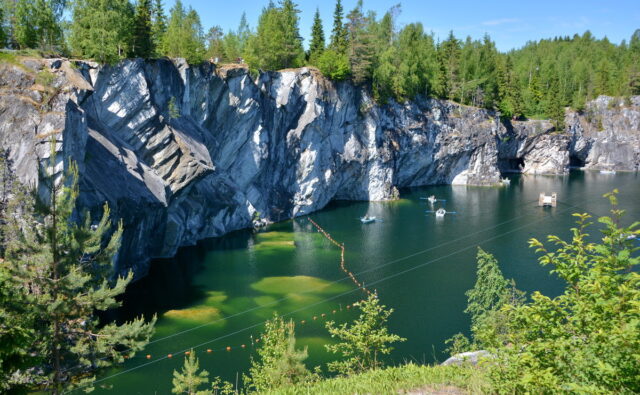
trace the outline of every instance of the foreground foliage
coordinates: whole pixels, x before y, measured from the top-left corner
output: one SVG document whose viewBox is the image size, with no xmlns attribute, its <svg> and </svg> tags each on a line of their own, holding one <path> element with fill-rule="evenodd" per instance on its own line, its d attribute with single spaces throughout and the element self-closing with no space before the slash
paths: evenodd
<svg viewBox="0 0 640 395">
<path fill-rule="evenodd" d="M 120 325 L 115 323 L 101 324 L 97 313 L 119 306 L 116 297 L 122 294 L 132 278 L 132 274 L 110 281 L 113 256 L 118 250 L 122 226 L 112 231 L 110 221 L 110 212 L 106 204 L 100 221 L 93 221 L 89 215 L 79 216 L 75 211 L 75 202 L 78 194 L 76 166 L 70 163 L 67 177 L 54 171 L 60 163 L 56 159 L 53 141 L 49 161 L 43 172 L 41 181 L 49 193 L 34 203 L 29 194 L 13 191 L 3 214 L 2 228 L 4 261 L 0 265 L 0 316 L 5 317 L 11 328 L 0 325 L 1 384 L 5 389 L 14 387 L 43 388 L 49 392 L 56 394 L 76 388 L 90 388 L 95 369 L 110 366 L 132 356 L 144 346 L 152 335 L 155 318 L 148 324 L 141 318 Z"/>
<path fill-rule="evenodd" d="M 173 384 L 172 393 L 176 394 L 199 395 L 228 395 L 236 393 L 231 383 L 223 381 L 218 377 L 215 377 L 211 383 L 209 383 L 209 372 L 205 370 L 200 370 L 199 362 L 193 349 L 186 354 L 183 367 L 180 371 L 174 370 L 172 384 Z M 209 385 L 211 389 L 201 389 L 201 387 Z"/>
<path fill-rule="evenodd" d="M 483 370 L 471 367 L 443 366 L 427 366 L 410 363 L 402 366 L 373 370 L 351 376 L 326 379 L 321 381 L 280 388 L 265 392 L 265 394 L 279 395 L 310 394 L 334 395 L 371 394 L 396 394 L 411 390 L 423 390 L 427 393 L 446 388 L 462 390 L 471 393 L 490 393 L 490 387 Z"/>
<path fill-rule="evenodd" d="M 503 309 L 512 315 L 504 342 L 507 346 L 495 348 L 496 362 L 490 370 L 498 389 L 503 392 L 548 391 L 562 390 L 568 392 L 595 393 L 613 392 L 618 393 L 640 393 L 640 275 L 637 271 L 640 259 L 635 241 L 630 239 L 630 235 L 638 236 L 640 221 L 626 227 L 620 225 L 623 212 L 617 208 L 615 192 L 607 195 L 613 206 L 611 217 L 602 217 L 597 220 L 605 226 L 599 243 L 589 241 L 588 229 L 591 217 L 587 214 L 575 214 L 578 220 L 570 241 L 565 241 L 556 236 L 548 236 L 548 242 L 555 246 L 555 251 L 534 238 L 529 244 L 542 254 L 540 264 L 553 267 L 552 271 L 566 282 L 565 292 L 554 298 L 534 292 L 531 302 L 518 306 L 507 305 Z"/>
<path fill-rule="evenodd" d="M 265 323 L 265 329 L 260 338 L 261 341 L 257 349 L 257 358 L 252 358 L 248 376 L 243 377 L 246 387 L 259 393 L 279 387 L 284 387 L 300 383 L 313 381 L 315 377 L 306 367 L 304 363 L 308 355 L 306 348 L 300 350 L 296 349 L 295 328 L 293 321 L 286 321 L 277 315 Z"/>
<path fill-rule="evenodd" d="M 360 373 L 365 371 L 379 368 L 383 366 L 382 356 L 389 354 L 393 349 L 389 344 L 407 340 L 389 332 L 386 323 L 393 310 L 381 305 L 376 293 L 370 293 L 367 299 L 353 304 L 353 306 L 361 311 L 360 316 L 351 323 L 345 323 L 338 325 L 333 321 L 327 321 L 326 326 L 332 338 L 338 339 L 339 343 L 324 345 L 329 352 L 340 355 L 341 359 L 328 364 L 329 370 L 345 375 Z"/>
<path fill-rule="evenodd" d="M 640 260 L 636 243 L 640 221 L 628 226 L 621 226 L 623 212 L 617 208 L 616 191 L 607 195 L 613 207 L 610 217 L 602 217 L 597 220 L 603 225 L 601 242 L 592 242 L 587 231 L 592 222 L 589 214 L 574 214 L 578 219 L 569 242 L 552 235 L 547 238 L 553 249 L 533 238 L 529 244 L 542 254 L 540 264 L 552 267 L 552 272 L 565 281 L 566 287 L 561 295 L 553 298 L 534 291 L 529 302 L 523 302 L 521 294 L 504 279 L 493 257 L 481 250 L 478 256 L 478 281 L 473 289 L 467 293 L 469 300 L 467 311 L 472 314 L 472 345 L 459 334 L 453 340 L 453 352 L 482 348 L 488 350 L 492 356 L 485 363 L 484 367 L 491 380 L 493 390 L 502 393 L 540 393 L 640 393 L 640 276 L 637 271 Z"/>
</svg>

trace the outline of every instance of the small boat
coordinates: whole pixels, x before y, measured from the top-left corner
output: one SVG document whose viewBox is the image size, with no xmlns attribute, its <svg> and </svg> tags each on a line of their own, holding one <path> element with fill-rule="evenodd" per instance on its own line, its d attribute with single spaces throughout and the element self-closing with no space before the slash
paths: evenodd
<svg viewBox="0 0 640 395">
<path fill-rule="evenodd" d="M 420 197 L 421 200 L 427 200 L 432 206 L 438 199 L 433 195 L 432 195 L 428 197 Z M 443 199 L 440 200 L 444 201 Z"/>
<path fill-rule="evenodd" d="M 600 171 L 601 174 L 616 174 L 616 172 L 614 168 L 614 164 L 608 163 L 602 165 L 603 167 Z"/>
<path fill-rule="evenodd" d="M 510 185 L 510 179 L 505 177 L 501 179 L 501 183 L 506 186 Z"/>
<path fill-rule="evenodd" d="M 439 208 L 439 209 L 434 211 L 432 210 L 427 210 L 424 212 L 429 213 L 434 213 L 437 219 L 438 218 L 442 218 L 447 214 L 457 214 L 457 212 L 453 211 L 447 211 L 443 208 Z"/>
<path fill-rule="evenodd" d="M 361 223 L 365 224 L 374 222 L 376 221 L 376 217 L 375 216 L 371 216 L 365 215 L 365 216 L 360 218 Z"/>
</svg>

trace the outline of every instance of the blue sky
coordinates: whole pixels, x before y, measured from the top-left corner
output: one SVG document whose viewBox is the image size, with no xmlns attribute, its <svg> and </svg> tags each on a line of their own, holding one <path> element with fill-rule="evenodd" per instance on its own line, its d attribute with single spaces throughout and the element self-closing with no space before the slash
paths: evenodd
<svg viewBox="0 0 640 395">
<path fill-rule="evenodd" d="M 451 29 L 456 36 L 479 38 L 488 32 L 499 48 L 504 51 L 522 46 L 528 41 L 560 35 L 571 35 L 589 30 L 598 38 L 605 36 L 617 43 L 630 37 L 634 30 L 640 28 L 640 0 L 586 0 L 578 1 L 553 0 L 524 1 L 520 0 L 480 1 L 459 0 L 455 1 L 413 0 L 364 0 L 364 9 L 376 11 L 380 18 L 391 6 L 401 2 L 401 12 L 397 20 L 400 26 L 414 22 L 421 22 L 427 31 L 433 31 L 437 37 L 445 37 Z M 183 0 L 183 4 L 192 6 L 200 14 L 205 30 L 214 25 L 219 25 L 226 31 L 237 28 L 242 12 L 246 11 L 249 24 L 254 29 L 261 11 L 269 0 Z M 301 11 L 300 28 L 307 47 L 314 11 L 319 7 L 325 30 L 325 37 L 329 39 L 335 0 L 297 0 Z M 343 0 L 345 14 L 356 5 L 357 0 Z M 176 0 L 164 0 L 167 12 Z"/>
</svg>

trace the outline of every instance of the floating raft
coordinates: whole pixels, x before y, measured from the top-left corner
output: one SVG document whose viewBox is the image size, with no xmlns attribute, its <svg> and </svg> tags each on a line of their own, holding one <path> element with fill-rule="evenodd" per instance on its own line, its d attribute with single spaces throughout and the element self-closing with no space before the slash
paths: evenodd
<svg viewBox="0 0 640 395">
<path fill-rule="evenodd" d="M 557 193 L 555 193 L 555 192 L 548 196 L 543 192 L 539 194 L 538 206 L 542 207 L 545 206 L 556 207 L 557 203 Z"/>
</svg>

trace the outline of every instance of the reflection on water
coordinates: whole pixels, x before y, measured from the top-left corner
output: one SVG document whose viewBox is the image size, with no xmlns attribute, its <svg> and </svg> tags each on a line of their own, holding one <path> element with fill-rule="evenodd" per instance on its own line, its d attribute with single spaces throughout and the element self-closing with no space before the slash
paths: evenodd
<svg viewBox="0 0 640 395">
<path fill-rule="evenodd" d="M 526 247 L 528 238 L 554 233 L 566 237 L 575 211 L 588 211 L 596 215 L 606 215 L 609 204 L 600 196 L 616 187 L 621 189 L 620 202 L 627 211 L 627 220 L 638 219 L 640 211 L 638 174 L 620 174 L 613 176 L 578 172 L 566 177 L 513 177 L 510 187 L 478 188 L 455 186 L 434 186 L 403 191 L 401 200 L 393 202 L 337 202 L 310 216 L 346 248 L 346 266 L 362 281 L 378 291 L 383 302 L 396 310 L 390 323 L 391 330 L 410 340 L 398 345 L 391 357 L 393 361 L 442 359 L 443 340 L 460 331 L 466 331 L 469 323 L 463 312 L 466 301 L 464 293 L 475 281 L 475 255 L 477 245 L 495 254 L 506 276 L 514 278 L 521 289 L 552 294 L 559 292 L 560 283 L 536 262 L 534 253 Z M 159 359 L 196 345 L 203 368 L 234 382 L 237 373 L 245 371 L 262 322 L 276 311 L 296 320 L 299 344 L 309 346 L 310 366 L 322 364 L 329 360 L 323 346 L 329 341 L 323 324 L 328 318 L 340 322 L 354 318 L 354 313 L 346 307 L 363 296 L 339 268 L 340 251 L 313 228 L 305 217 L 273 225 L 264 232 L 240 231 L 181 250 L 176 258 L 154 262 L 149 276 L 134 284 L 127 293 L 120 320 L 141 314 L 159 314 L 157 334 L 143 354 L 127 362 L 124 367 L 106 372 L 101 377 L 127 372 L 100 382 L 128 394 L 169 393 L 172 370 L 182 365 L 182 356 Z M 558 192 L 559 203 L 556 208 L 537 208 L 539 192 Z M 458 213 L 436 220 L 433 213 L 424 212 L 439 207 Z M 366 213 L 382 220 L 371 224 L 362 224 L 358 219 Z M 433 207 L 419 197 L 433 195 L 447 202 L 436 202 Z"/>
</svg>

